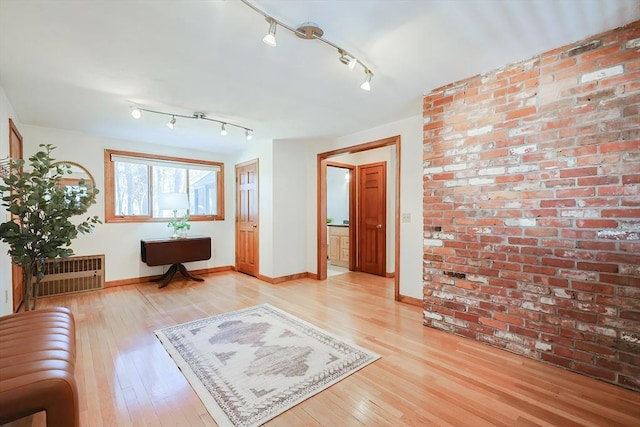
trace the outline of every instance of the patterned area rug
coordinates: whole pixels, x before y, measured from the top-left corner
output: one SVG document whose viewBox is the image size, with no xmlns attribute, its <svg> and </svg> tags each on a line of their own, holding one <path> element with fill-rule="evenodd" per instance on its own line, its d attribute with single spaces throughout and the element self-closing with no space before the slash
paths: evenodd
<svg viewBox="0 0 640 427">
<path fill-rule="evenodd" d="M 327 332 L 270 305 L 266 304 L 154 331 L 157 336 L 187 379 L 219 426 L 259 426 L 306 399 L 334 384 L 379 358 L 380 356 L 332 335 Z"/>
</svg>

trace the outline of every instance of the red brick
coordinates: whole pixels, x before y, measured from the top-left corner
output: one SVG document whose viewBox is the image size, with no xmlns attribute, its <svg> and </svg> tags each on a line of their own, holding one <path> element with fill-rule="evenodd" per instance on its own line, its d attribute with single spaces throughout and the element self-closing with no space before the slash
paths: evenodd
<svg viewBox="0 0 640 427">
<path fill-rule="evenodd" d="M 571 198 L 586 197 L 590 197 L 595 196 L 595 188 L 573 188 L 571 189 L 560 189 L 556 191 L 556 197 L 561 198 Z"/>
<path fill-rule="evenodd" d="M 582 341 L 576 341 L 575 346 L 577 349 L 596 354 L 600 355 L 609 356 L 614 356 L 617 352 L 609 348 L 590 343 Z"/>
<path fill-rule="evenodd" d="M 630 218 L 640 218 L 640 209 L 614 209 L 610 210 L 602 210 L 602 217 Z"/>
<path fill-rule="evenodd" d="M 493 317 L 494 317 L 495 320 L 512 324 L 516 325 L 520 325 L 520 326 L 524 324 L 524 319 L 520 317 L 503 313 L 495 313 Z M 506 329 L 506 327 L 502 328 L 500 329 Z M 482 318 L 480 322 L 483 322 Z"/>
<path fill-rule="evenodd" d="M 529 116 L 536 113 L 537 109 L 535 106 L 531 106 L 533 107 L 528 107 L 512 111 L 507 112 L 506 116 L 506 120 L 510 120 L 524 117 Z"/>
<path fill-rule="evenodd" d="M 560 357 L 549 353 L 543 352 L 541 355 L 542 360 L 543 360 L 550 363 L 567 368 L 572 368 L 573 364 L 572 360 L 564 357 Z"/>
<path fill-rule="evenodd" d="M 588 167 L 586 168 L 579 168 L 563 170 L 560 171 L 560 178 L 576 177 L 591 176 L 597 175 L 598 171 L 597 167 Z"/>
<path fill-rule="evenodd" d="M 614 289 L 612 286 L 603 284 L 596 283 L 582 282 L 574 281 L 570 284 L 572 289 L 579 290 L 596 293 L 607 294 L 612 295 Z"/>
<path fill-rule="evenodd" d="M 528 236 L 535 236 L 546 237 L 557 236 L 558 234 L 558 230 L 554 228 L 525 228 L 525 235 Z"/>
<path fill-rule="evenodd" d="M 563 346 L 568 347 L 574 346 L 573 345 L 573 340 L 565 337 L 558 336 L 554 334 L 541 334 L 541 340 L 550 343 L 556 343 Z"/>
<path fill-rule="evenodd" d="M 620 314 L 620 318 L 624 319 L 628 319 L 638 321 L 640 322 L 640 311 L 621 311 Z"/>
<path fill-rule="evenodd" d="M 542 258 L 542 264 L 544 265 L 565 268 L 574 268 L 576 264 L 575 260 L 559 258 L 549 258 L 546 257 Z"/>
<path fill-rule="evenodd" d="M 634 377 L 622 375 L 618 375 L 618 384 L 624 387 L 633 389 L 638 390 L 640 390 L 640 380 L 638 377 Z"/>
<path fill-rule="evenodd" d="M 506 330 L 507 326 L 504 322 L 488 318 L 480 318 L 480 323 L 497 329 Z"/>
<path fill-rule="evenodd" d="M 471 315 L 467 313 L 457 312 L 456 312 L 454 316 L 455 318 L 465 320 L 476 323 L 478 323 L 479 319 L 477 315 Z"/>
<path fill-rule="evenodd" d="M 586 220 L 576 220 L 576 226 L 582 228 L 617 228 L 618 225 L 618 221 L 612 220 L 592 220 L 588 219 Z"/>
<path fill-rule="evenodd" d="M 583 363 L 576 362 L 573 367 L 578 371 L 594 377 L 604 379 L 609 381 L 613 381 L 617 375 L 615 373 L 609 370 L 603 368 L 597 367 Z"/>
<path fill-rule="evenodd" d="M 573 360 L 580 360 L 584 362 L 589 362 L 593 360 L 593 356 L 589 353 L 575 350 L 557 345 L 555 345 L 553 349 L 553 353 L 557 355 L 569 358 Z"/>
<path fill-rule="evenodd" d="M 519 335 L 524 336 L 531 338 L 535 338 L 535 339 L 539 338 L 539 332 L 532 330 L 513 325 L 509 325 L 508 329 L 509 331 Z"/>
</svg>

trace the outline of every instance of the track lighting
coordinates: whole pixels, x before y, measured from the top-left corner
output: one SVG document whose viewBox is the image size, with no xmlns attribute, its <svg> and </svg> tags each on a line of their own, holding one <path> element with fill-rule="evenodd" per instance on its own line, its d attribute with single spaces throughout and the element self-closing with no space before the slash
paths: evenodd
<svg viewBox="0 0 640 427">
<path fill-rule="evenodd" d="M 131 106 L 131 113 L 134 118 L 140 118 L 142 111 L 171 117 L 171 119 L 166 123 L 167 127 L 173 129 L 178 118 L 193 119 L 200 119 L 221 124 L 221 135 L 228 135 L 227 125 L 242 129 L 244 130 L 247 140 L 251 140 L 253 130 L 249 128 L 235 124 L 207 117 L 203 112 L 195 112 L 190 116 L 147 109 L 139 107 Z"/>
<path fill-rule="evenodd" d="M 277 44 L 275 36 L 276 29 L 276 25 L 277 25 L 276 21 L 271 18 L 267 17 L 267 20 L 270 24 L 269 30 L 268 34 L 264 36 L 263 41 L 266 44 L 270 46 L 275 47 Z"/>
<path fill-rule="evenodd" d="M 371 81 L 372 74 L 371 70 L 367 69 L 365 69 L 366 78 L 365 80 L 360 87 L 362 89 L 366 91 L 370 91 L 371 89 L 370 83 Z"/>
<path fill-rule="evenodd" d="M 272 17 L 247 0 L 240 0 L 247 6 L 265 17 L 266 21 L 270 24 L 268 33 L 263 39 L 263 43 L 276 47 L 276 42 L 275 35 L 277 24 L 293 33 L 298 37 L 303 39 L 316 40 L 320 41 L 336 49 L 340 55 L 339 60 L 344 64 L 348 66 L 349 70 L 353 70 L 358 63 L 364 68 L 366 75 L 366 79 L 361 88 L 368 91 L 370 90 L 370 82 L 373 74 L 370 68 L 365 65 L 362 61 L 339 46 L 323 37 L 324 33 L 322 29 L 316 24 L 312 22 L 306 22 L 302 24 L 297 28 L 288 25 Z"/>
<path fill-rule="evenodd" d="M 173 129 L 176 122 L 176 120 L 175 116 L 172 115 L 172 119 L 167 123 L 167 126 L 171 129 Z"/>
<path fill-rule="evenodd" d="M 352 56 L 343 50 L 342 49 L 338 49 L 340 56 L 339 58 L 340 62 L 348 66 L 349 70 L 352 71 L 357 63 L 357 60 Z"/>
</svg>

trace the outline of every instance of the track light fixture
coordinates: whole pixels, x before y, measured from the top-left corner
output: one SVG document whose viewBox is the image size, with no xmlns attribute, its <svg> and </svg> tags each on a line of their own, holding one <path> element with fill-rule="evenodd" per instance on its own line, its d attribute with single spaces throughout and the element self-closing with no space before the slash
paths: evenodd
<svg viewBox="0 0 640 427">
<path fill-rule="evenodd" d="M 145 112 L 167 116 L 171 117 L 170 121 L 166 123 L 168 127 L 173 129 L 178 117 L 188 119 L 199 119 L 222 124 L 221 125 L 221 135 L 228 135 L 227 126 L 232 126 L 244 130 L 247 140 L 251 140 L 253 130 L 243 126 L 207 117 L 203 112 L 194 112 L 192 116 L 170 113 L 147 109 L 136 106 L 131 106 L 131 113 L 133 117 L 137 119 L 141 117 L 143 111 Z"/>
<path fill-rule="evenodd" d="M 348 54 L 343 50 L 342 49 L 338 49 L 340 56 L 339 58 L 340 62 L 348 66 L 349 70 L 352 71 L 357 63 L 357 60 L 352 56 Z"/>
<path fill-rule="evenodd" d="M 365 69 L 365 72 L 366 76 L 365 80 L 360 87 L 362 89 L 366 91 L 370 91 L 371 89 L 370 83 L 371 81 L 372 74 L 371 70 L 367 69 Z"/>
<path fill-rule="evenodd" d="M 340 62 L 348 66 L 349 70 L 353 70 L 358 63 L 364 68 L 366 76 L 366 81 L 360 86 L 364 91 L 370 91 L 370 84 L 373 73 L 370 68 L 355 56 L 344 49 L 323 37 L 324 32 L 317 24 L 310 22 L 303 23 L 298 28 L 294 28 L 272 17 L 251 3 L 247 0 L 241 0 L 244 4 L 258 13 L 264 16 L 267 21 L 270 25 L 268 34 L 263 38 L 263 42 L 271 46 L 276 46 L 275 32 L 277 24 L 290 31 L 300 38 L 318 40 L 338 50 Z"/>
<path fill-rule="evenodd" d="M 172 119 L 167 123 L 167 126 L 171 129 L 173 129 L 176 122 L 176 119 L 174 115 L 172 115 Z"/>
<path fill-rule="evenodd" d="M 275 48 L 277 44 L 275 36 L 276 30 L 276 25 L 277 25 L 276 21 L 269 17 L 267 17 L 267 20 L 270 24 L 269 30 L 268 34 L 264 36 L 263 41 L 266 44 Z"/>
</svg>

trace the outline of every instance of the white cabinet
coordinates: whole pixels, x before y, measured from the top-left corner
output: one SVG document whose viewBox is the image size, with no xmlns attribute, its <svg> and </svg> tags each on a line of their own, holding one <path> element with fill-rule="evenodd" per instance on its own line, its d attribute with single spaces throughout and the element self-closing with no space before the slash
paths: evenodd
<svg viewBox="0 0 640 427">
<path fill-rule="evenodd" d="M 349 226 L 330 226 L 327 228 L 329 229 L 328 238 L 328 255 L 329 263 L 333 265 L 349 268 Z"/>
</svg>

